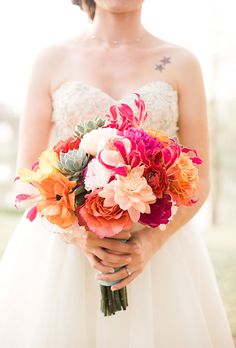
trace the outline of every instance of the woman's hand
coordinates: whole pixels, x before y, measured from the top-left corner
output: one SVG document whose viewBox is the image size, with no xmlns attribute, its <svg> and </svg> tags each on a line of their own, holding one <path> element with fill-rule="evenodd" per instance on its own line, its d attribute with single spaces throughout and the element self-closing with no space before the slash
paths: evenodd
<svg viewBox="0 0 236 348">
<path fill-rule="evenodd" d="M 106 273 L 113 273 L 115 267 L 121 267 L 128 264 L 132 261 L 130 256 L 133 252 L 134 246 L 131 244 L 124 243 L 118 240 L 111 239 L 105 238 L 102 239 L 97 237 L 94 233 L 87 231 L 79 231 L 73 240 L 73 243 L 81 248 L 91 265 L 95 269 L 101 272 Z M 120 233 L 115 236 L 116 239 L 123 239 L 128 240 L 131 236 L 130 232 L 124 232 L 126 231 Z"/>
<path fill-rule="evenodd" d="M 126 268 L 123 268 L 119 271 L 113 274 L 97 274 L 96 278 L 100 280 L 110 281 L 121 280 L 120 282 L 112 286 L 112 290 L 116 290 L 120 289 L 124 287 L 137 277 L 138 275 L 142 273 L 147 263 L 151 258 L 156 251 L 159 250 L 163 242 L 162 233 L 160 230 L 145 229 L 133 233 L 131 238 L 123 245 L 130 248 L 131 252 L 130 256 L 132 260 L 130 263 L 126 264 L 128 269 L 131 273 L 131 275 L 128 275 Z M 108 266 L 112 264 L 109 262 L 104 263 Z"/>
</svg>

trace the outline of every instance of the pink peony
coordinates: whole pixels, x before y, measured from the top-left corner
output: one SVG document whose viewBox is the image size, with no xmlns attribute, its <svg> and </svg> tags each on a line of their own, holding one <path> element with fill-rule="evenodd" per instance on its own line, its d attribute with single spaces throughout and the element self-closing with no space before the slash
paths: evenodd
<svg viewBox="0 0 236 348">
<path fill-rule="evenodd" d="M 97 158 L 93 158 L 89 163 L 87 167 L 86 173 L 84 181 L 85 185 L 85 189 L 88 191 L 93 191 L 99 188 L 101 188 L 106 184 L 108 183 L 113 173 L 107 169 L 99 162 Z"/>
</svg>

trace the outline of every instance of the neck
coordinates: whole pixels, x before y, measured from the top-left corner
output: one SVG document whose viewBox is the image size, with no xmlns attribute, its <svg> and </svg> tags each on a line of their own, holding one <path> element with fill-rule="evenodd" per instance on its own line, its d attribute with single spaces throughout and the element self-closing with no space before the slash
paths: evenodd
<svg viewBox="0 0 236 348">
<path fill-rule="evenodd" d="M 141 9 L 136 10 L 131 12 L 119 13 L 109 12 L 97 7 L 95 17 L 90 26 L 89 34 L 94 34 L 98 37 L 107 42 L 118 41 L 121 43 L 135 40 L 136 38 L 140 37 L 144 34 L 145 30 L 141 22 Z"/>
</svg>

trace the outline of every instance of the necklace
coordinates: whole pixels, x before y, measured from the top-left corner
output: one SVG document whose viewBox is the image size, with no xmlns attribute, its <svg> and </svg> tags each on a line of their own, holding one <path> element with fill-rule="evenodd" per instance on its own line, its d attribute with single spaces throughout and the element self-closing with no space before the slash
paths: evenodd
<svg viewBox="0 0 236 348">
<path fill-rule="evenodd" d="M 111 44 L 116 45 L 120 44 L 121 43 L 120 41 L 116 40 L 108 41 L 101 38 L 94 34 L 93 34 L 89 36 L 91 37 L 90 38 L 94 40 L 94 39 L 98 39 L 96 40 Z M 145 31 L 140 37 L 134 38 L 136 39 L 131 41 L 121 42 L 127 44 L 128 43 L 139 43 L 145 35 L 146 33 Z"/>
</svg>

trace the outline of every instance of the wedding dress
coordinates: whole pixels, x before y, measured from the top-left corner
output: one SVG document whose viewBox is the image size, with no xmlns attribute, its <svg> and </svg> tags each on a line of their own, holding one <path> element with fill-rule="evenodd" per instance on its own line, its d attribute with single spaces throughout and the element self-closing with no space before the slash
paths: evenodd
<svg viewBox="0 0 236 348">
<path fill-rule="evenodd" d="M 201 228 L 191 221 L 178 230 L 152 258 L 146 266 L 144 271 L 128 286 L 128 295 L 129 305 L 126 311 L 117 312 L 115 316 L 105 318 L 100 311 L 100 290 L 95 277 L 96 272 L 90 265 L 80 248 L 72 244 L 67 244 L 60 235 L 53 233 L 47 229 L 46 225 L 39 216 L 32 222 L 26 219 L 26 210 L 23 214 L 6 248 L 0 263 L 0 348 L 7 348 L 177 348 L 230 348 L 234 347 L 228 322 L 219 292 L 215 277 L 202 234 Z M 111 104 L 126 102 L 135 109 L 135 95 L 131 94 L 118 101 L 96 87 L 77 80 L 71 80 L 63 83 L 52 95 L 54 129 L 53 141 L 71 135 L 75 124 L 83 120 L 106 115 Z M 171 136 L 177 132 L 178 111 L 178 93 L 168 82 L 157 80 L 151 82 L 136 90 L 144 100 L 149 114 L 147 125 L 161 129 Z"/>
</svg>

